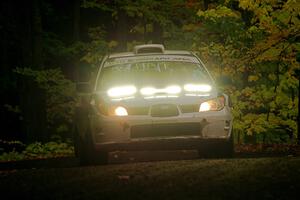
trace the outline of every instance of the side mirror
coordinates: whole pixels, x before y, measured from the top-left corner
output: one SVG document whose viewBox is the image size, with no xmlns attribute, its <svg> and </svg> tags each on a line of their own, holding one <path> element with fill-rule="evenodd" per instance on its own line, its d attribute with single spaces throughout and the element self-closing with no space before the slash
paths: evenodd
<svg viewBox="0 0 300 200">
<path fill-rule="evenodd" d="M 88 82 L 79 82 L 77 83 L 76 84 L 76 91 L 79 93 L 87 94 L 92 92 L 92 88 L 90 83 Z"/>
</svg>

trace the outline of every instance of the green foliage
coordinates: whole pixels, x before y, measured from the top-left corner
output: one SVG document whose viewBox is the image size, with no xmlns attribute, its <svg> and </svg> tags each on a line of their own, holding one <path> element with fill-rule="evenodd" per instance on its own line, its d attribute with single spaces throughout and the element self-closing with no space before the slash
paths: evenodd
<svg viewBox="0 0 300 200">
<path fill-rule="evenodd" d="M 198 16 L 203 17 L 205 18 L 203 19 L 211 20 L 215 22 L 219 19 L 226 18 L 240 18 L 240 16 L 238 12 L 234 12 L 234 11 L 230 9 L 225 6 L 218 6 L 218 7 L 211 9 L 210 9 L 206 11 L 199 10 L 197 14 Z"/>
<path fill-rule="evenodd" d="M 58 133 L 62 134 L 70 131 L 76 99 L 75 84 L 69 80 L 65 78 L 60 69 L 34 70 L 30 68 L 16 68 L 15 72 L 23 76 L 29 77 L 31 79 L 36 83 L 39 88 L 45 90 L 46 94 L 46 104 L 47 118 L 48 126 L 53 134 Z"/>
<path fill-rule="evenodd" d="M 87 62 L 98 66 L 100 64 L 101 60 L 105 54 L 109 52 L 112 49 L 117 46 L 117 43 L 114 41 L 107 42 L 104 38 L 105 38 L 106 34 L 103 28 L 99 27 L 89 28 L 89 36 L 91 40 L 91 42 L 87 43 L 86 46 L 86 52 L 81 59 Z"/>
<path fill-rule="evenodd" d="M 263 142 L 278 142 L 274 138 L 287 142 L 293 142 L 297 136 L 297 127 L 299 84 L 296 72 L 300 68 L 299 64 L 296 60 L 296 53 L 299 52 L 298 45 L 294 38 L 300 35 L 294 30 L 299 30 L 300 22 L 297 16 L 299 14 L 300 6 L 296 2 L 291 0 L 286 2 L 272 1 L 255 1 L 241 0 L 239 3 L 240 10 L 236 10 L 226 7 L 226 3 L 211 8 L 205 11 L 201 10 L 197 13 L 202 24 L 194 41 L 194 48 L 198 53 L 206 62 L 216 78 L 225 75 L 231 77 L 233 85 L 226 87 L 221 87 L 224 91 L 230 94 L 234 107 L 233 111 L 234 119 L 234 128 L 236 133 L 256 136 L 258 134 L 263 136 Z M 242 16 L 246 11 L 251 14 L 251 25 L 245 26 Z M 284 132 L 286 137 L 281 137 Z"/>
<path fill-rule="evenodd" d="M 4 153 L 5 152 L 17 152 L 22 151 L 25 147 L 26 145 L 20 141 L 14 140 L 10 141 L 2 140 L 0 138 L 0 154 Z"/>
<path fill-rule="evenodd" d="M 14 151 L 10 151 L 12 152 L 5 152 L 0 155 L 0 162 L 3 161 L 1 162 L 14 161 L 23 160 L 25 159 L 25 155 L 21 153 Z"/>
<path fill-rule="evenodd" d="M 48 63 L 50 65 L 54 64 L 57 62 L 50 60 L 54 58 L 57 59 L 63 59 L 70 60 L 75 59 L 79 56 L 82 55 L 86 48 L 86 44 L 80 41 L 77 41 L 72 43 L 68 45 L 63 42 L 61 38 L 59 38 L 56 34 L 48 32 L 44 32 L 43 34 L 44 44 L 43 42 L 44 52 L 44 61 Z"/>
<path fill-rule="evenodd" d="M 5 152 L 0 155 L 0 162 L 3 161 L 11 161 L 37 159 L 53 158 L 58 157 L 62 157 L 73 156 L 74 154 L 74 148 L 72 144 L 70 143 L 64 143 L 50 142 L 43 144 L 39 142 L 35 142 L 37 143 L 28 144 L 30 145 L 26 146 L 25 150 L 21 152 L 18 152 L 14 150 L 9 152 Z"/>
<path fill-rule="evenodd" d="M 23 153 L 26 159 L 43 158 L 57 157 L 68 156 L 72 156 L 74 151 L 73 146 L 69 144 L 65 143 L 47 142 L 49 143 L 42 144 L 38 142 L 28 145 Z"/>
</svg>

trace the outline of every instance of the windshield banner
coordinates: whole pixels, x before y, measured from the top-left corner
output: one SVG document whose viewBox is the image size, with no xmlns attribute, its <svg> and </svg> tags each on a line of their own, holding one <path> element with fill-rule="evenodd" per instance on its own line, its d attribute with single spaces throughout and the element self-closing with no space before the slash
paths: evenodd
<svg viewBox="0 0 300 200">
<path fill-rule="evenodd" d="M 158 55 L 160 56 L 154 55 L 150 55 L 152 56 L 137 56 L 116 58 L 110 59 L 105 63 L 104 67 L 107 67 L 115 65 L 131 63 L 142 62 L 146 62 L 165 61 L 169 61 L 184 62 L 195 63 L 199 63 L 199 62 L 196 57 L 192 56 L 187 56 L 169 55 Z"/>
</svg>

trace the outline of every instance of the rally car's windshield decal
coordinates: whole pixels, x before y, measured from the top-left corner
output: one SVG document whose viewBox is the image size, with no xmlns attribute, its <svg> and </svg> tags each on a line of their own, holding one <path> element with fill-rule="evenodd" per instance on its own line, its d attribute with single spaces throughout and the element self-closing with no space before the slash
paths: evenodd
<svg viewBox="0 0 300 200">
<path fill-rule="evenodd" d="M 108 67 L 121 64 L 131 63 L 142 62 L 161 61 L 171 61 L 184 62 L 195 63 L 199 63 L 199 62 L 196 57 L 192 56 L 187 56 L 169 55 L 159 55 L 155 56 L 153 55 L 151 56 L 144 56 L 126 57 L 114 58 L 107 60 L 104 66 L 104 67 Z"/>
<path fill-rule="evenodd" d="M 129 85 L 133 85 L 138 88 L 147 87 L 151 86 L 157 88 L 164 88 L 171 85 L 178 85 L 182 86 L 188 83 L 201 84 L 205 83 L 210 85 L 211 83 L 210 77 L 205 69 L 202 65 L 198 63 L 171 61 L 150 61 L 146 62 L 140 62 L 119 64 L 108 67 L 103 68 L 100 74 L 100 80 L 98 83 L 98 90 L 106 90 L 112 87 L 119 86 Z"/>
</svg>

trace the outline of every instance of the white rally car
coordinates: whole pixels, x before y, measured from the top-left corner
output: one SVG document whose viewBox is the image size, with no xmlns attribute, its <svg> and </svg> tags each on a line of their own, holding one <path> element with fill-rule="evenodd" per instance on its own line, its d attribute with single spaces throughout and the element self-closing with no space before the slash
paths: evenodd
<svg viewBox="0 0 300 200">
<path fill-rule="evenodd" d="M 143 150 L 151 151 L 158 150 L 183 150 L 194 149 L 198 150 L 200 154 L 204 152 L 217 152 L 223 155 L 229 155 L 233 153 L 232 119 L 230 101 L 228 96 L 217 91 L 216 86 L 211 76 L 202 62 L 196 55 L 188 51 L 177 51 L 165 50 L 163 45 L 153 44 L 135 46 L 133 52 L 118 53 L 109 55 L 104 58 L 100 67 L 91 92 L 82 99 L 81 104 L 77 107 L 74 121 L 75 141 L 75 148 L 76 154 L 80 159 L 81 163 L 87 163 L 92 162 L 107 163 L 109 151 L 124 150 L 128 151 Z M 79 84 L 79 88 L 85 88 Z"/>
</svg>

